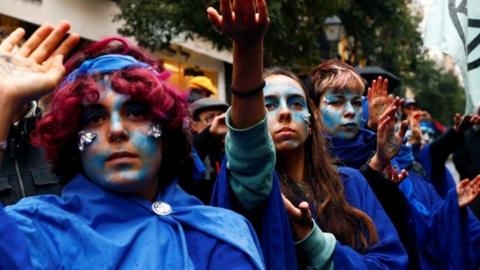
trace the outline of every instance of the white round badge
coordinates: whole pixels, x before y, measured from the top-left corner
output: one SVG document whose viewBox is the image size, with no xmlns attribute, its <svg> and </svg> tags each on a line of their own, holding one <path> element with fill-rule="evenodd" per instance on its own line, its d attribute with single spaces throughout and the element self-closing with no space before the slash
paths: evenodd
<svg viewBox="0 0 480 270">
<path fill-rule="evenodd" d="M 152 204 L 152 210 L 158 215 L 164 216 L 170 214 L 172 211 L 172 207 L 168 204 L 164 202 L 157 201 Z"/>
</svg>

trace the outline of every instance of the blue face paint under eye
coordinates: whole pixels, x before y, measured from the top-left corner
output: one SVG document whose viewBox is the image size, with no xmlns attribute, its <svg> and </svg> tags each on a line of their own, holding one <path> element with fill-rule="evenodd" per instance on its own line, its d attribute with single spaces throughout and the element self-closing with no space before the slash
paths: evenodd
<svg viewBox="0 0 480 270">
<path fill-rule="evenodd" d="M 101 122 L 84 126 L 86 132 L 93 132 L 98 136 L 81 154 L 81 158 L 84 172 L 91 181 L 107 189 L 120 192 L 139 194 L 153 181 L 157 181 L 158 174 L 162 159 L 161 138 L 149 135 L 153 125 L 146 115 L 142 105 L 131 102 L 128 96 L 116 92 L 111 89 L 107 89 L 105 94 L 96 103 L 88 106 L 102 108 L 104 115 Z M 113 140 L 112 132 L 120 132 L 124 134 L 119 140 Z"/>
<path fill-rule="evenodd" d="M 325 93 L 320 104 L 320 109 L 323 122 L 327 130 L 332 135 L 344 139 L 351 139 L 357 134 L 359 130 L 362 111 L 361 94 L 349 90 L 337 91 L 334 92 L 332 89 L 328 89 Z"/>
<path fill-rule="evenodd" d="M 264 89 L 265 103 L 267 111 L 268 128 L 274 142 L 277 151 L 287 151 L 298 148 L 303 145 L 309 136 L 310 120 L 305 93 L 300 84 L 291 78 L 283 75 L 274 75 L 266 79 L 267 84 Z"/>
</svg>

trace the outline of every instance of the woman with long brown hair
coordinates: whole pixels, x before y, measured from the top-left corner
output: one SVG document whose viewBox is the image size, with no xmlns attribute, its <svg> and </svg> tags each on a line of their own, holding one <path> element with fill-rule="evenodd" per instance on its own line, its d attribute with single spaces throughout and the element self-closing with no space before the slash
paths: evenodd
<svg viewBox="0 0 480 270">
<path fill-rule="evenodd" d="M 263 63 L 263 38 L 269 22 L 265 0 L 249 1 L 237 1 L 221 0 L 221 16 L 213 7 L 208 10 L 209 16 L 217 29 L 232 36 L 234 44 L 234 56 L 232 94 L 232 105 L 226 117 L 229 132 L 226 138 L 227 172 L 220 176 L 213 198 L 213 204 L 236 209 L 251 218 L 259 236 L 267 269 L 291 269 L 296 267 L 293 250 L 293 240 L 288 234 L 292 229 L 300 268 L 309 267 L 315 269 L 405 269 L 407 260 L 405 252 L 392 225 L 364 179 L 358 171 L 346 168 L 335 168 L 329 156 L 317 117 L 304 86 L 296 76 L 285 71 L 275 70 L 268 72 L 262 77 Z M 291 227 L 283 222 L 286 212 L 290 218 Z M 280 198 L 280 190 L 285 196 Z"/>
</svg>

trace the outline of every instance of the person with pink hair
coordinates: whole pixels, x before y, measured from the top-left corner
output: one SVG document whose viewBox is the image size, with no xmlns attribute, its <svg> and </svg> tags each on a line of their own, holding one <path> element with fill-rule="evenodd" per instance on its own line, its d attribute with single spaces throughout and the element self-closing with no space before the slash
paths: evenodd
<svg viewBox="0 0 480 270">
<path fill-rule="evenodd" d="M 14 33 L 0 47 L 3 58 L 2 66 L 14 70 L 3 75 L 0 85 L 0 102 L 4 111 L 0 127 L 0 141 L 5 139 L 14 112 L 29 100 L 47 93 L 55 87 L 49 109 L 38 123 L 32 138 L 33 143 L 43 147 L 54 166 L 54 170 L 67 184 L 60 196 L 46 195 L 29 197 L 12 206 L 0 209 L 0 266 L 7 268 L 64 269 L 225 269 L 226 265 L 231 269 L 264 269 L 263 261 L 253 229 L 245 218 L 229 210 L 205 206 L 197 199 L 185 193 L 177 184 L 176 178 L 191 154 L 190 134 L 188 128 L 188 108 L 186 100 L 166 83 L 166 75 L 160 62 L 148 56 L 121 38 L 107 38 L 95 43 L 73 56 L 63 68 L 62 57 L 53 55 L 50 60 L 27 65 L 26 58 L 14 59 L 17 55 L 10 49 L 22 39 Z M 11 238 L 21 243 L 15 251 L 11 251 Z M 47 45 L 49 40 L 41 37 Z"/>
</svg>

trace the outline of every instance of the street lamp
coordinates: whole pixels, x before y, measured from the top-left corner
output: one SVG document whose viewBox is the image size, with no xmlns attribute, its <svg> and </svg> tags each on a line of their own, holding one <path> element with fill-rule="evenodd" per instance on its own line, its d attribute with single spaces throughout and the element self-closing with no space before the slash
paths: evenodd
<svg viewBox="0 0 480 270">
<path fill-rule="evenodd" d="M 341 19 L 337 16 L 335 15 L 333 16 L 327 17 L 324 22 L 324 30 L 326 38 L 329 44 L 329 57 L 332 58 L 336 58 L 337 54 L 337 49 L 338 41 L 339 43 L 341 37 L 345 35 L 345 30 L 342 23 Z"/>
<path fill-rule="evenodd" d="M 338 16 L 334 15 L 334 16 L 327 17 L 324 22 L 325 28 L 324 26 L 326 36 L 328 41 L 331 42 L 338 42 L 343 34 L 344 34 L 344 28 L 340 18 Z"/>
</svg>

